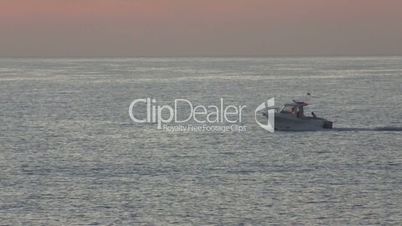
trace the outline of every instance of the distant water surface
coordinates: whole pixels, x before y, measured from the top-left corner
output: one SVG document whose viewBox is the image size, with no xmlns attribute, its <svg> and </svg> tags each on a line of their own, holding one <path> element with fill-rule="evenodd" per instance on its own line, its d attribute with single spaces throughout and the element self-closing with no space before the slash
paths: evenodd
<svg viewBox="0 0 402 226">
<path fill-rule="evenodd" d="M 402 128 L 402 57 L 368 57 L 364 58 L 159 58 L 109 59 L 0 59 L 0 225 L 235 225 L 296 224 L 347 225 L 400 224 L 402 220 L 402 131 L 372 129 L 380 127 Z M 218 104 L 220 97 L 233 104 L 246 104 L 248 108 L 244 123 L 249 129 L 244 133 L 167 133 L 156 129 L 155 125 L 142 125 L 131 123 L 127 110 L 133 99 L 151 97 L 170 104 L 175 98 L 186 98 L 197 104 Z M 285 132 L 269 133 L 255 125 L 253 109 L 272 96 L 278 103 L 282 103 L 311 91 L 316 114 L 334 120 L 338 129 L 330 132 Z"/>
</svg>

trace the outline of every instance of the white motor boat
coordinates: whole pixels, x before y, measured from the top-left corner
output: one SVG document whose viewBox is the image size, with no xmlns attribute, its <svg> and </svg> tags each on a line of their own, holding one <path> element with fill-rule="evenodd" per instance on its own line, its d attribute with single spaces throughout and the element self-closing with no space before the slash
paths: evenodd
<svg viewBox="0 0 402 226">
<path fill-rule="evenodd" d="M 307 103 L 303 102 L 292 101 L 294 102 L 285 104 L 275 112 L 275 130 L 282 131 L 311 131 L 325 129 L 333 129 L 333 122 L 323 118 L 317 117 L 313 111 L 311 116 L 304 116 L 304 107 L 309 105 Z M 264 112 L 263 115 L 267 117 L 267 113 Z"/>
</svg>

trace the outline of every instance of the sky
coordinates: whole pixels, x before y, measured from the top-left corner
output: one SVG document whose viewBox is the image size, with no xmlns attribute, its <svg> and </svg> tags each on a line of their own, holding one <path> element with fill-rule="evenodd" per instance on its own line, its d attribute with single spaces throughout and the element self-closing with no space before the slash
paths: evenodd
<svg viewBox="0 0 402 226">
<path fill-rule="evenodd" d="M 174 57 L 187 56 L 355 56 L 402 55 L 402 0 L 0 0 L 0 57 L 159 57 L 170 56 Z"/>
</svg>

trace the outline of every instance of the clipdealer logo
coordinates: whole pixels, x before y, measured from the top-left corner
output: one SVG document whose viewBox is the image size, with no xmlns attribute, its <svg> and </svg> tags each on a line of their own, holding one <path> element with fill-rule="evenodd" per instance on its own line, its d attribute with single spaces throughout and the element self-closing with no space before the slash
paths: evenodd
<svg viewBox="0 0 402 226">
<path fill-rule="evenodd" d="M 132 121 L 136 123 L 151 123 L 157 125 L 157 129 L 169 132 L 243 132 L 247 131 L 247 126 L 243 125 L 243 120 L 244 112 L 247 107 L 246 105 L 239 105 L 227 104 L 223 98 L 220 98 L 218 105 L 196 105 L 186 99 L 175 99 L 171 105 L 167 104 L 160 104 L 156 99 L 150 98 L 143 98 L 132 101 L 129 107 L 129 115 Z M 275 109 L 268 109 L 274 106 L 274 98 L 272 98 L 257 107 L 255 111 L 255 119 L 257 124 L 262 128 L 270 132 L 274 132 L 274 119 Z M 257 113 L 267 108 L 268 121 L 266 124 L 258 121 L 257 117 Z"/>
<path fill-rule="evenodd" d="M 262 128 L 272 133 L 276 132 L 275 131 L 275 113 L 276 111 L 274 107 L 275 107 L 275 98 L 270 98 L 270 99 L 263 103 L 258 106 L 255 111 L 255 120 L 258 125 Z M 263 110 L 266 110 L 267 112 L 265 115 L 267 116 L 267 120 L 268 119 L 266 124 L 264 123 L 259 122 L 258 118 L 257 117 L 257 113 L 258 113 Z"/>
<path fill-rule="evenodd" d="M 163 104 L 164 105 L 158 104 L 157 100 L 152 98 L 145 98 L 143 99 L 137 99 L 132 102 L 129 107 L 129 115 L 132 120 L 137 123 L 156 123 L 158 129 L 165 130 L 171 132 L 177 131 L 212 132 L 226 132 L 233 131 L 242 132 L 246 131 L 247 127 L 242 125 L 242 118 L 247 105 L 227 105 L 222 97 L 220 100 L 219 105 L 196 105 L 186 99 L 175 99 L 173 105 Z M 184 122 L 188 125 L 183 126 Z"/>
</svg>

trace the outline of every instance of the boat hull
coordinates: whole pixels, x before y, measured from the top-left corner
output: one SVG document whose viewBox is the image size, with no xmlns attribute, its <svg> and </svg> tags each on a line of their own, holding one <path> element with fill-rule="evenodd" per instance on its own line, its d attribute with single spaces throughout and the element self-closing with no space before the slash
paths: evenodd
<svg viewBox="0 0 402 226">
<path fill-rule="evenodd" d="M 280 131 L 313 131 L 327 129 L 332 129 L 332 122 L 322 118 L 314 117 L 306 117 L 298 118 L 291 114 L 281 113 L 276 113 L 275 116 L 275 130 Z"/>
</svg>

